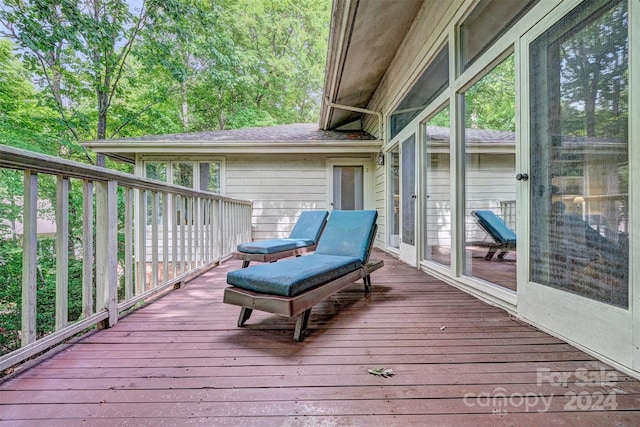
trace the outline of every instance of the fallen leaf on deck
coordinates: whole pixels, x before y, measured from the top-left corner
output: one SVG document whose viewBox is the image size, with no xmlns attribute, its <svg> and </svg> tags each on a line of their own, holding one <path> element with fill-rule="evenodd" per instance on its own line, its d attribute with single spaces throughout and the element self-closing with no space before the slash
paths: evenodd
<svg viewBox="0 0 640 427">
<path fill-rule="evenodd" d="M 386 378 L 394 375 L 392 369 L 378 368 L 376 369 L 368 369 L 368 372 L 373 375 L 384 377 Z"/>
</svg>

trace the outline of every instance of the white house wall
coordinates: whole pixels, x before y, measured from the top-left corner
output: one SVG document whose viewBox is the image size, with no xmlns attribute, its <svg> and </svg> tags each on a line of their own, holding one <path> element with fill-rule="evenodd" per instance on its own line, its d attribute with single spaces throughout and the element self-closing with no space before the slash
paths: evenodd
<svg viewBox="0 0 640 427">
<path fill-rule="evenodd" d="M 228 155 L 226 159 L 226 168 L 224 172 L 226 180 L 225 195 L 253 202 L 252 225 L 252 236 L 254 240 L 260 240 L 286 237 L 293 227 L 301 211 L 306 210 L 329 209 L 327 197 L 327 186 L 328 182 L 327 161 L 334 156 L 319 154 L 310 154 L 270 155 L 260 154 L 258 155 Z M 339 155 L 340 158 L 358 158 L 370 161 L 370 155 Z"/>
<path fill-rule="evenodd" d="M 374 177 L 374 204 L 375 208 L 378 212 L 378 230 L 375 242 L 375 246 L 381 248 L 385 248 L 386 224 L 386 201 L 385 197 L 386 191 L 385 166 L 376 166 Z"/>
</svg>

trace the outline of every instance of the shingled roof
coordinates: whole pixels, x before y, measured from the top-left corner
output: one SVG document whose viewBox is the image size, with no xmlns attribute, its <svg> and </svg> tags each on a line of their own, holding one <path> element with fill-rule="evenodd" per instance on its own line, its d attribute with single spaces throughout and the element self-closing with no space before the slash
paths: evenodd
<svg viewBox="0 0 640 427">
<path fill-rule="evenodd" d="M 136 153 L 164 153 L 197 154 L 249 153 L 338 152 L 378 152 L 382 142 L 363 130 L 320 130 L 317 124 L 292 124 L 283 125 L 229 130 L 197 132 L 163 135 L 155 135 L 104 140 L 86 141 L 82 144 L 95 151 L 117 159 L 132 162 Z"/>
<path fill-rule="evenodd" d="M 291 124 L 283 125 L 214 131 L 196 132 L 162 135 L 158 135 L 113 139 L 107 140 L 114 143 L 133 142 L 179 143 L 202 142 L 217 142 L 221 141 L 232 142 L 275 141 L 307 141 L 376 140 L 373 136 L 364 131 L 356 130 L 342 131 L 332 130 L 320 130 L 317 124 Z"/>
</svg>

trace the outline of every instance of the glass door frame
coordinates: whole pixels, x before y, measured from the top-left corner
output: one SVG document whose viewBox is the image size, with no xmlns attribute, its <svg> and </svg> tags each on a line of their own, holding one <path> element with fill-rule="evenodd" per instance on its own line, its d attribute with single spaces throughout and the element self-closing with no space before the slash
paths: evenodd
<svg viewBox="0 0 640 427">
<path fill-rule="evenodd" d="M 419 207 L 420 207 L 418 195 L 418 165 L 419 133 L 420 126 L 414 126 L 399 142 L 399 154 L 400 204 L 400 241 L 399 256 L 402 261 L 414 267 L 418 267 L 418 245 L 419 241 L 418 228 Z M 413 137 L 413 155 L 409 156 L 412 164 L 409 165 L 405 164 L 403 149 L 404 144 L 408 142 Z M 407 188 L 405 181 L 405 173 L 407 166 L 412 167 L 412 172 L 413 188 Z M 406 224 L 405 213 L 405 208 L 412 203 L 413 215 L 412 224 Z M 408 225 L 413 228 L 413 242 L 408 242 L 403 238 Z"/>
<path fill-rule="evenodd" d="M 389 143 L 385 149 L 385 160 L 390 158 L 393 151 L 398 151 L 398 175 L 397 179 L 400 181 L 399 190 L 399 201 L 398 206 L 400 210 L 398 215 L 399 229 L 399 247 L 391 247 L 389 234 L 386 238 L 386 249 L 398 255 L 401 261 L 415 267 L 419 267 L 419 249 L 422 239 L 420 236 L 421 221 L 417 220 L 421 216 L 422 208 L 420 201 L 420 183 L 421 175 L 419 172 L 420 158 L 420 149 L 422 142 L 422 138 L 420 134 L 420 117 L 416 117 Z M 402 209 L 403 201 L 402 196 L 403 192 L 402 173 L 402 144 L 413 136 L 414 138 L 414 188 L 412 194 L 416 196 L 413 199 L 414 205 L 414 245 L 410 245 L 402 241 L 403 229 L 403 219 Z M 385 183 L 387 195 L 385 208 L 386 216 L 385 230 L 391 230 L 393 225 L 392 219 L 394 206 L 394 197 L 390 179 Z M 393 165 L 387 160 L 385 166 L 387 176 L 392 176 L 393 172 L 391 169 Z"/>
<path fill-rule="evenodd" d="M 326 200 L 327 210 L 333 210 L 333 175 L 335 166 L 361 166 L 363 169 L 363 209 L 374 209 L 373 194 L 373 174 L 374 168 L 372 158 L 327 158 L 326 165 L 327 186 L 326 191 L 327 198 Z"/>
<path fill-rule="evenodd" d="M 442 96 L 438 97 L 425 111 L 427 113 L 422 116 L 419 127 L 419 136 L 418 155 L 419 167 L 417 175 L 419 200 L 418 213 L 419 222 L 418 227 L 420 231 L 419 242 L 420 248 L 418 252 L 421 264 L 449 275 L 453 272 L 456 258 L 456 248 L 455 239 L 457 234 L 455 220 L 456 206 L 454 178 L 455 170 L 455 145 L 454 132 L 451 122 L 453 115 L 451 108 L 449 93 L 445 92 Z M 428 239 L 427 232 L 429 219 L 428 198 L 428 176 L 430 165 L 426 153 L 428 143 L 426 133 L 426 129 L 430 121 L 448 108 L 449 120 L 449 144 L 448 148 L 449 162 L 449 194 L 448 199 L 450 211 L 450 249 L 450 259 L 448 265 L 425 259 L 426 246 Z"/>
<path fill-rule="evenodd" d="M 639 242 L 633 232 L 629 233 L 629 288 L 630 296 L 628 310 L 531 281 L 530 221 L 532 210 L 529 193 L 534 190 L 528 182 L 522 181 L 517 190 L 519 200 L 517 225 L 519 232 L 518 247 L 521 254 L 518 266 L 518 315 L 543 330 L 552 331 L 577 347 L 598 355 L 623 371 L 629 369 L 640 370 L 640 352 L 637 348 L 640 341 L 640 306 L 637 302 L 640 289 L 637 279 L 640 275 L 640 264 L 632 261 L 632 255 Z M 635 165 L 640 164 L 640 146 L 630 143 L 640 137 L 640 121 L 631 119 L 640 109 L 640 75 L 636 70 L 640 70 L 640 44 L 634 39 L 633 34 L 640 35 L 640 4 L 636 1 L 628 1 L 629 49 L 628 73 L 629 77 L 629 225 L 631 230 L 637 230 L 639 225 L 638 202 L 632 183 L 639 182 Z M 520 69 L 527 73 L 530 68 L 531 43 L 562 19 L 581 1 L 568 1 L 559 6 L 553 15 L 548 15 L 520 38 L 517 48 L 520 52 Z M 520 152 L 528 154 L 519 157 L 518 169 L 519 173 L 533 173 L 529 154 L 532 148 L 530 118 L 530 80 L 520 78 L 520 91 L 523 95 L 524 102 L 520 102 L 521 114 L 519 119 L 521 127 Z M 525 238 L 527 244 L 519 245 Z"/>
</svg>

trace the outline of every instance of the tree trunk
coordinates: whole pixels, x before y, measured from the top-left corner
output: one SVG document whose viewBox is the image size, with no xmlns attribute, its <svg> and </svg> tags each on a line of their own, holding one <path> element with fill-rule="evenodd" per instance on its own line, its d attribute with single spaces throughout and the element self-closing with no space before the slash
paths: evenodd
<svg viewBox="0 0 640 427">
<path fill-rule="evenodd" d="M 108 107 L 108 103 L 109 93 L 99 90 L 97 91 L 98 105 L 98 115 L 97 132 L 96 137 L 98 140 L 102 140 L 106 139 L 107 117 Z M 96 161 L 96 165 L 100 167 L 105 167 L 105 156 L 102 154 L 97 154 Z"/>
<path fill-rule="evenodd" d="M 184 80 L 181 85 L 182 103 L 182 113 L 183 129 L 186 133 L 189 129 L 189 112 L 187 94 L 187 86 Z"/>
</svg>

